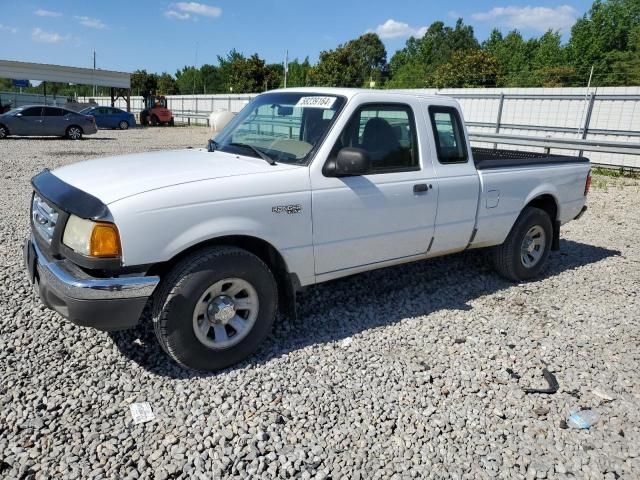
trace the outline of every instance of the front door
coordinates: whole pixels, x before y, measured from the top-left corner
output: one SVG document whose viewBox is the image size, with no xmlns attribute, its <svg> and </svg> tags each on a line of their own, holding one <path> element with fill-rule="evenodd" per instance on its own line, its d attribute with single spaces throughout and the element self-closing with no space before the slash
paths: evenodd
<svg viewBox="0 0 640 480">
<path fill-rule="evenodd" d="M 23 110 L 23 111 L 16 115 L 15 120 L 10 128 L 12 134 L 19 135 L 35 136 L 44 134 L 43 130 L 42 107 L 31 107 Z"/>
<path fill-rule="evenodd" d="M 364 103 L 355 109 L 329 155 L 329 161 L 336 157 L 339 150 L 345 147 L 356 147 L 366 150 L 372 161 L 370 174 L 340 178 L 312 175 L 313 231 L 316 275 L 323 275 L 359 267 L 426 254 L 433 234 L 437 203 L 437 187 L 430 163 L 424 166 L 418 142 L 418 128 L 423 129 L 424 119 L 418 102 L 408 98 L 405 103 Z"/>
</svg>

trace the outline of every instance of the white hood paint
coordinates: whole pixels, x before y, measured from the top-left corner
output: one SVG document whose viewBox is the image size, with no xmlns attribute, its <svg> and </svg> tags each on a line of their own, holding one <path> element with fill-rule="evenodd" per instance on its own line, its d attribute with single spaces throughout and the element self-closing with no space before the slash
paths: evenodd
<svg viewBox="0 0 640 480">
<path fill-rule="evenodd" d="M 165 151 L 109 157 L 77 163 L 56 169 L 52 173 L 65 182 L 96 197 L 106 204 L 145 192 L 185 183 L 242 175 L 263 174 L 301 167 L 282 163 L 272 166 L 262 159 L 219 152 L 209 152 L 204 149 L 187 149 L 185 150 Z"/>
</svg>

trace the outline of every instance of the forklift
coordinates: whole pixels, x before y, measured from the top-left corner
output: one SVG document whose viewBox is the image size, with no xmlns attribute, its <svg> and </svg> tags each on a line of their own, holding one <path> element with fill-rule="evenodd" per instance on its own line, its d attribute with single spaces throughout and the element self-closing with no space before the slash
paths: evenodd
<svg viewBox="0 0 640 480">
<path fill-rule="evenodd" d="M 154 126 L 161 125 L 165 125 L 174 126 L 174 118 L 172 112 L 167 107 L 167 100 L 165 96 L 161 95 L 157 95 L 152 92 L 143 95 L 145 107 L 140 113 L 140 125 L 150 125 Z"/>
</svg>

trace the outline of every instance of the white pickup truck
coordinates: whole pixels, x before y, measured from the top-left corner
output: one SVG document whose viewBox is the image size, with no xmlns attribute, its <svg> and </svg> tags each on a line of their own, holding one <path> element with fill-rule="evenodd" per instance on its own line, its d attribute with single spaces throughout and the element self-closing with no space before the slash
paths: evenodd
<svg viewBox="0 0 640 480">
<path fill-rule="evenodd" d="M 591 168 L 587 158 L 471 148 L 458 102 L 447 97 L 368 90 L 304 88 L 273 91 L 256 97 L 205 148 L 127 155 L 78 163 L 38 174 L 32 180 L 31 235 L 24 248 L 26 266 L 44 304 L 78 324 L 106 331 L 137 326 L 144 308 L 149 304 L 158 340 L 166 352 L 181 365 L 200 370 L 214 370 L 228 366 L 250 355 L 271 329 L 277 310 L 294 313 L 296 292 L 311 285 L 360 272 L 472 249 L 491 247 L 497 272 L 514 281 L 530 280 L 541 272 L 551 250 L 559 247 L 560 226 L 584 213 Z"/>
</svg>

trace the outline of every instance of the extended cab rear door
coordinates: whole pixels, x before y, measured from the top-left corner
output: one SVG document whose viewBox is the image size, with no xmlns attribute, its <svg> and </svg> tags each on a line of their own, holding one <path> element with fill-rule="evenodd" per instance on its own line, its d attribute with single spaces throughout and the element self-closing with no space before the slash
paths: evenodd
<svg viewBox="0 0 640 480">
<path fill-rule="evenodd" d="M 433 256 L 462 250 L 466 248 L 474 234 L 480 187 L 480 180 L 472 158 L 470 145 L 461 110 L 455 101 L 445 98 L 430 99 L 424 98 L 421 102 L 429 132 L 428 138 L 432 145 L 432 164 L 439 183 L 438 208 L 433 245 L 428 254 Z"/>
<path fill-rule="evenodd" d="M 399 261 L 426 254 L 433 234 L 437 203 L 437 185 L 429 155 L 429 146 L 424 140 L 428 130 L 419 100 L 409 95 L 362 93 L 355 96 L 345 108 L 340 120 L 336 123 L 311 167 L 311 175 L 315 269 L 318 281 L 342 275 L 360 267 Z M 336 157 L 339 150 L 345 147 L 357 147 L 368 151 L 372 161 L 371 173 L 360 176 L 334 177 L 322 173 L 324 165 Z"/>
</svg>

